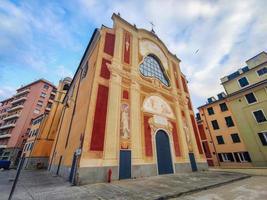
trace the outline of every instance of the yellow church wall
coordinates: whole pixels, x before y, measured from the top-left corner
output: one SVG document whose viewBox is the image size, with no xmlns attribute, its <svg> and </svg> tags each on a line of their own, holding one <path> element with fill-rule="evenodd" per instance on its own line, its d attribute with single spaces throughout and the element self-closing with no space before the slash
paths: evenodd
<svg viewBox="0 0 267 200">
<path fill-rule="evenodd" d="M 155 146 L 155 137 L 157 130 L 163 129 L 168 134 L 173 164 L 174 172 L 181 170 L 190 170 L 189 156 L 188 153 L 194 153 L 196 162 L 199 164 L 200 169 L 206 166 L 206 161 L 204 155 L 199 153 L 194 133 L 194 128 L 191 122 L 191 117 L 195 113 L 189 109 L 190 99 L 189 93 L 185 91 L 181 77 L 186 78 L 181 72 L 179 64 L 180 60 L 169 52 L 167 48 L 157 36 L 150 32 L 142 29 L 138 29 L 115 15 L 113 15 L 114 24 L 112 29 L 103 26 L 98 32 L 100 36 L 90 45 L 94 46 L 94 51 L 88 56 L 83 58 L 83 62 L 88 61 L 88 71 L 86 77 L 80 80 L 80 75 L 84 66 L 80 66 L 76 73 L 70 89 L 65 100 L 69 105 L 64 108 L 65 112 L 61 119 L 62 123 L 59 127 L 57 134 L 57 138 L 53 150 L 54 154 L 50 156 L 53 171 L 67 177 L 71 170 L 75 150 L 82 150 L 78 155 L 77 166 L 78 178 L 80 183 L 99 181 L 105 179 L 108 168 L 113 170 L 113 178 L 118 179 L 119 175 L 120 154 L 121 150 L 127 150 L 131 151 L 131 160 L 133 177 L 152 175 L 157 175 L 157 171 L 156 166 L 157 162 Z M 166 118 L 169 124 L 175 122 L 178 136 L 178 142 L 180 149 L 180 156 L 176 156 L 172 128 L 171 126 L 154 124 L 151 129 L 153 156 L 146 156 L 146 145 L 144 127 L 144 116 L 147 115 L 151 117 L 150 121 L 154 119 L 152 114 L 143 110 L 143 106 L 145 99 L 152 96 L 160 98 L 163 102 L 169 106 L 173 114 L 172 118 Z M 108 95 L 103 150 L 91 150 L 90 146 L 93 136 L 93 131 L 99 85 L 108 86 Z M 161 61 L 170 83 L 169 87 L 165 86 L 158 80 L 141 75 L 139 67 L 149 53 L 155 54 Z M 122 104 L 127 104 L 128 108 L 129 124 L 130 136 L 126 139 L 121 137 L 122 109 Z M 104 52 L 105 42 L 105 37 L 107 33 L 115 34 L 114 54 L 112 56 Z M 110 78 L 108 79 L 100 76 L 103 59 L 112 62 L 106 66 L 110 72 Z M 125 63 L 125 54 L 124 43 L 127 33 L 130 38 L 129 40 L 130 52 L 130 63 Z M 127 91 L 129 98 L 124 98 L 123 93 Z M 59 166 L 60 156 L 62 156 L 61 166 Z M 176 88 L 176 82 L 179 82 L 179 88 Z M 69 144 L 65 147 L 67 137 Z M 176 71 L 174 76 L 173 64 Z M 73 96 L 70 94 L 74 88 Z M 150 47 L 145 45 L 147 43 L 151 45 Z M 71 123 L 71 131 L 68 130 Z M 185 132 L 185 126 L 189 131 Z M 73 110 L 75 106 L 75 113 Z"/>
</svg>

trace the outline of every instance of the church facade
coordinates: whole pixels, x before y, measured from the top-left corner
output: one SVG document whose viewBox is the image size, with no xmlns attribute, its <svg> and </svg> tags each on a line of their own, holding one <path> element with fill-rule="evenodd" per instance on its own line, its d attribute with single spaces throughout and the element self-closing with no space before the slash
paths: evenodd
<svg viewBox="0 0 267 200">
<path fill-rule="evenodd" d="M 140 29 L 124 20 L 119 15 L 113 14 L 113 29 L 104 26 L 95 30 L 75 74 L 69 89 L 64 99 L 64 106 L 58 128 L 56 137 L 50 158 L 49 168 L 51 172 L 65 177 L 75 184 L 81 184 L 106 181 L 109 171 L 113 180 L 151 176 L 157 175 L 206 169 L 207 165 L 201 144 L 188 90 L 186 78 L 179 68 L 180 60 L 172 54 L 154 32 Z"/>
</svg>

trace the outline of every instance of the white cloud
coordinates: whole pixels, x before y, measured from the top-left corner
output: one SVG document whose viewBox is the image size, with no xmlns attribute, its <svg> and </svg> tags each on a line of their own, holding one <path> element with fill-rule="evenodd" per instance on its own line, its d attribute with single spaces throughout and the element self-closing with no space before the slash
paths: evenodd
<svg viewBox="0 0 267 200">
<path fill-rule="evenodd" d="M 10 86 L 1 86 L 0 89 L 0 101 L 10 97 L 16 93 L 16 88 L 14 88 Z"/>
<path fill-rule="evenodd" d="M 44 72 L 52 67 L 47 62 L 57 63 L 53 66 L 54 71 L 58 77 L 71 76 L 71 71 L 67 67 L 66 63 L 62 64 L 55 62 L 59 59 L 68 59 L 63 56 L 55 59 L 55 55 L 48 51 L 59 46 L 65 49 L 80 49 L 81 42 L 78 37 L 87 30 L 81 28 L 82 22 L 89 22 L 98 28 L 103 24 L 112 27 L 111 14 L 119 12 L 124 19 L 140 27 L 151 29 L 149 22 L 154 21 L 156 33 L 171 51 L 182 60 L 181 66 L 182 70 L 188 77 L 191 94 L 198 101 L 193 102 L 196 107 L 205 102 L 206 98 L 217 94 L 223 89 L 220 84 L 220 78 L 232 72 L 245 65 L 245 60 L 266 49 L 267 21 L 267 5 L 264 0 L 237 0 L 233 1 L 193 0 L 184 1 L 180 0 L 149 0 L 145 1 L 137 0 L 122 1 L 118 0 L 108 0 L 104 1 L 92 0 L 80 0 L 75 5 L 63 1 L 65 5 L 54 2 L 41 4 L 34 1 L 30 4 L 26 1 L 17 6 L 7 1 L 2 1 L 0 5 L 0 59 L 14 52 L 20 55 L 21 63 L 27 64 L 37 71 Z M 35 36 L 44 37 L 44 39 L 55 45 L 48 48 L 46 44 L 36 44 Z M 26 49 L 15 44 L 19 41 L 28 44 Z M 5 53 L 4 49 L 12 49 Z M 199 49 L 198 53 L 194 52 Z"/>
<path fill-rule="evenodd" d="M 60 78 L 58 79 L 60 79 L 67 77 L 71 77 L 72 79 L 73 75 L 72 71 L 62 65 L 59 66 L 55 68 L 57 69 L 54 70 L 54 74 Z"/>
<path fill-rule="evenodd" d="M 215 95 L 223 90 L 220 84 L 220 78 L 235 71 L 240 67 L 245 65 L 245 60 L 266 49 L 267 21 L 267 5 L 264 0 L 250 0 L 244 1 L 240 0 L 232 1 L 208 1 L 196 0 L 182 1 L 170 0 L 168 1 L 152 0 L 150 1 L 107 1 L 105 5 L 101 5 L 101 1 L 82 1 L 81 3 L 88 9 L 89 17 L 98 22 L 105 22 L 107 17 L 111 16 L 111 11 L 120 12 L 121 16 L 130 22 L 149 29 L 149 21 L 153 21 L 156 26 L 155 30 L 159 37 L 164 41 L 171 51 L 177 55 L 182 61 L 181 65 L 182 71 L 186 74 L 189 81 L 189 86 L 192 94 L 197 99 L 202 98 L 203 102 L 194 102 L 197 107 L 204 102 L 207 97 Z M 195 54 L 198 48 L 199 52 Z"/>
</svg>

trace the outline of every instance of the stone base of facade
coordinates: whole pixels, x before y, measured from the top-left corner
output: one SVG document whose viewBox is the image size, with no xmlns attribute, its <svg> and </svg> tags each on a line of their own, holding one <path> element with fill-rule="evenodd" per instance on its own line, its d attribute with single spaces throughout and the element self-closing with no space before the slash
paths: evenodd
<svg viewBox="0 0 267 200">
<path fill-rule="evenodd" d="M 78 181 L 79 185 L 95 183 L 102 182 L 107 182 L 108 178 L 108 172 L 110 168 L 112 171 L 112 175 L 111 179 L 114 180 L 118 180 L 119 178 L 119 170 L 118 166 L 106 166 L 102 167 L 83 167 L 78 169 Z"/>
<path fill-rule="evenodd" d="M 253 161 L 252 163 L 253 167 L 267 167 L 267 161 Z"/>
<path fill-rule="evenodd" d="M 21 149 L 19 148 L 7 148 L 3 150 L 2 155 L 0 155 L 0 159 L 3 160 L 9 160 L 11 161 L 10 168 L 16 168 L 16 167 L 18 164 L 20 159 L 21 153 Z"/>
<path fill-rule="evenodd" d="M 198 171 L 204 171 L 208 170 L 208 166 L 207 162 L 198 162 L 197 165 Z"/>
<path fill-rule="evenodd" d="M 26 169 L 46 169 L 48 166 L 48 161 L 49 157 L 26 157 L 25 159 L 23 168 Z"/>
<path fill-rule="evenodd" d="M 108 178 L 108 172 L 110 168 L 112 171 L 112 180 L 119 180 L 119 167 L 117 166 L 104 166 L 102 167 L 83 167 L 79 168 L 77 172 L 78 178 L 78 183 L 79 185 L 90 184 L 94 183 L 107 182 Z M 132 166 L 132 170 L 131 172 L 132 178 L 139 178 L 153 176 L 157 176 L 158 174 L 157 169 L 157 165 L 155 164 L 145 164 L 143 165 L 134 165 Z M 54 165 L 53 164 L 50 168 L 50 172 L 56 175 L 58 170 L 58 175 L 61 176 L 67 180 L 69 179 L 71 169 L 70 167 L 62 166 L 58 169 L 58 166 Z M 191 166 L 190 163 L 175 163 L 175 173 L 192 172 Z M 206 162 L 202 162 L 204 163 L 197 163 L 198 172 L 199 171 L 207 170 L 208 166 Z"/>
<path fill-rule="evenodd" d="M 71 172 L 71 167 L 69 167 L 62 165 L 58 168 L 58 165 L 51 165 L 49 171 L 53 174 L 58 175 L 62 177 L 67 180 L 69 180 L 70 170 Z"/>
</svg>

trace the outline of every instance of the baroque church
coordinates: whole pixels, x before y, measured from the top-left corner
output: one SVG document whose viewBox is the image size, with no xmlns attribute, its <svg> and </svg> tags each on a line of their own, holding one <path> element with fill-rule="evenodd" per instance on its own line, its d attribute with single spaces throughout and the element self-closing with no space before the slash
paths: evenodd
<svg viewBox="0 0 267 200">
<path fill-rule="evenodd" d="M 124 20 L 118 14 L 112 14 L 113 28 L 103 26 L 99 29 L 95 29 L 74 76 L 69 89 L 63 101 L 64 105 L 50 159 L 49 168 L 51 172 L 62 176 L 76 184 L 81 184 L 99 182 L 106 182 L 109 174 L 112 180 L 126 179 L 200 170 L 206 169 L 207 165 L 201 144 L 188 89 L 186 77 L 180 70 L 180 59 L 170 52 L 165 45 L 154 32 L 140 29 Z"/>
</svg>

